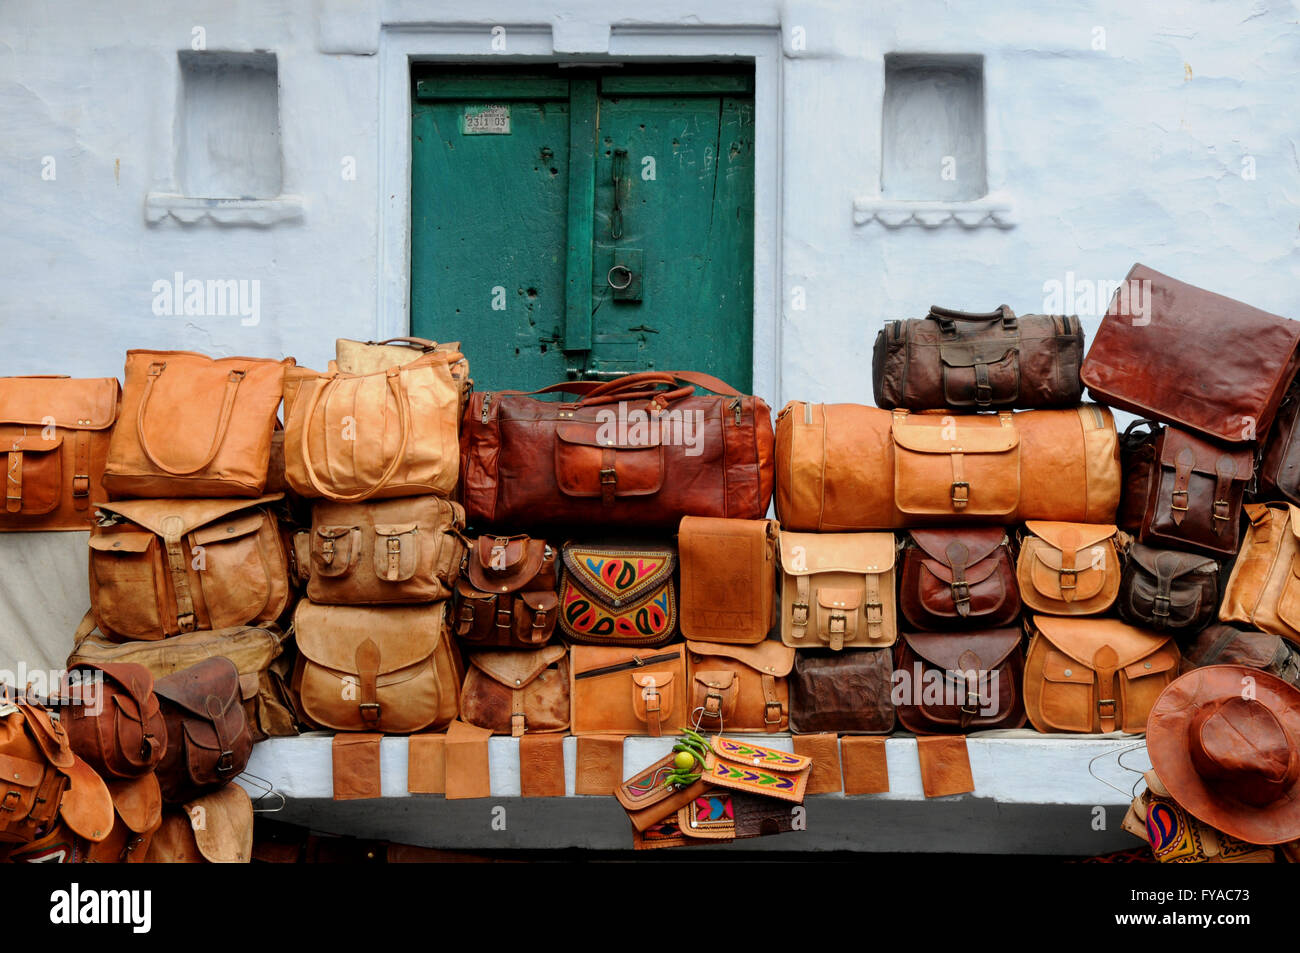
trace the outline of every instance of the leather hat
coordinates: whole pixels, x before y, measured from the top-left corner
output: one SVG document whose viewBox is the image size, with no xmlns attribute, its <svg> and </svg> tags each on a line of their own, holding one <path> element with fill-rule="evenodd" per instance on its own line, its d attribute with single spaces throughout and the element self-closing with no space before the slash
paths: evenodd
<svg viewBox="0 0 1300 953">
<path fill-rule="evenodd" d="M 1153 768 L 1175 801 L 1199 820 L 1245 842 L 1266 846 L 1300 839 L 1300 689 L 1266 672 L 1239 665 L 1218 665 L 1194 669 L 1168 685 L 1154 704 L 1147 721 L 1147 745 Z"/>
</svg>

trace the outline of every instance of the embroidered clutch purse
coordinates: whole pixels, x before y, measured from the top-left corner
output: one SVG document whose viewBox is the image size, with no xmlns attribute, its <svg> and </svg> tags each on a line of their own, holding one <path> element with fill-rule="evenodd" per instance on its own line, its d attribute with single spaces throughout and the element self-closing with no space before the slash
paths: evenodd
<svg viewBox="0 0 1300 953">
<path fill-rule="evenodd" d="M 564 570 L 559 596 L 559 621 L 562 631 L 570 641 L 598 645 L 637 646 L 658 646 L 670 641 L 676 633 L 678 617 L 676 584 L 674 580 L 677 558 L 676 549 L 668 544 L 586 544 L 566 542 L 561 550 Z"/>
</svg>

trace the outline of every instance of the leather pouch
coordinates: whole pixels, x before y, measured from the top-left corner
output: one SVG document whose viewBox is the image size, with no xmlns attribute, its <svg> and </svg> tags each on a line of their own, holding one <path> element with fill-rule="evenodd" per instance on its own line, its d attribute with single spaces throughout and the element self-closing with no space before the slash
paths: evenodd
<svg viewBox="0 0 1300 953">
<path fill-rule="evenodd" d="M 674 754 L 671 752 L 635 774 L 614 788 L 614 795 L 627 812 L 635 830 L 644 832 L 668 818 L 675 818 L 678 810 L 709 790 L 709 784 L 701 780 L 685 787 L 667 786 L 666 779 L 673 770 Z"/>
<path fill-rule="evenodd" d="M 861 652 L 845 653 L 811 650 L 797 651 L 790 681 L 791 714 L 790 727 L 794 733 L 826 732 L 881 734 L 891 732 L 895 724 L 895 706 L 891 696 L 894 671 L 892 649 L 884 648 Z"/>
<path fill-rule="evenodd" d="M 527 733 L 567 731 L 570 719 L 568 649 L 557 645 L 534 650 L 508 650 L 471 652 L 467 657 L 467 672 L 460 696 L 460 713 L 463 721 L 502 734 L 519 737 Z"/>
<path fill-rule="evenodd" d="M 1253 474 L 1254 456 L 1251 446 L 1235 447 L 1212 443 L 1175 427 L 1166 427 L 1156 442 L 1157 468 L 1151 478 L 1148 499 L 1139 539 L 1141 543 L 1178 549 L 1189 549 L 1211 555 L 1233 556 L 1238 550 L 1240 515 L 1245 489 Z"/>
<path fill-rule="evenodd" d="M 1026 717 L 1022 693 L 1024 661 L 1019 627 L 964 633 L 903 633 L 897 649 L 895 698 L 898 720 L 903 727 L 917 734 L 960 733 L 977 730 L 1023 727 Z"/>
<path fill-rule="evenodd" d="M 755 732 L 780 732 L 788 729 L 790 705 L 787 678 L 794 664 L 795 650 L 771 639 L 755 645 L 723 645 L 687 640 L 688 662 L 687 674 L 691 692 L 688 717 L 698 731 Z"/>
<path fill-rule="evenodd" d="M 166 724 L 167 746 L 156 771 L 165 802 L 178 803 L 211 791 L 232 780 L 243 771 L 251 755 L 253 740 L 242 706 L 238 671 L 230 660 L 215 656 L 158 680 L 155 689 Z"/>
<path fill-rule="evenodd" d="M 333 800 L 369 799 L 378 798 L 382 796 L 381 751 L 382 733 L 335 733 L 331 747 L 333 786 Z"/>
<path fill-rule="evenodd" d="M 677 645 L 654 649 L 575 645 L 570 648 L 572 734 L 671 735 L 687 724 L 688 686 L 686 668 L 686 646 Z"/>
<path fill-rule="evenodd" d="M 746 742 L 719 736 L 711 737 L 702 780 L 710 785 L 795 803 L 802 803 L 807 789 L 812 769 L 812 758 Z"/>
<path fill-rule="evenodd" d="M 781 639 L 787 645 L 797 648 L 873 648 L 892 645 L 897 635 L 894 570 L 895 540 L 891 533 L 820 534 L 784 532 L 780 533 L 779 553 L 782 577 L 781 608 Z"/>
<path fill-rule="evenodd" d="M 1096 615 L 1104 612 L 1113 605 L 1119 590 L 1121 568 L 1115 526 L 1037 521 L 1028 521 L 1022 538 L 1017 566 L 1017 576 L 1022 601 L 1028 609 L 1035 612 L 1069 616 Z"/>
<path fill-rule="evenodd" d="M 676 551 L 672 545 L 634 544 L 586 544 L 567 542 L 562 548 L 564 571 L 559 594 L 559 623 L 563 632 L 571 641 L 595 645 L 656 646 L 670 641 L 677 632 Z"/>
<path fill-rule="evenodd" d="M 678 548 L 681 566 L 681 628 L 685 638 L 715 643 L 757 644 L 765 640 L 774 620 L 774 607 L 777 525 L 774 521 L 688 517 L 682 519 L 678 535 Z"/>
<path fill-rule="evenodd" d="M 1174 550 L 1158 549 L 1135 543 L 1129 547 L 1117 601 L 1120 616 L 1132 624 L 1179 635 L 1198 631 L 1217 617 L 1220 565 L 1214 559 Z"/>
<path fill-rule="evenodd" d="M 686 842 L 683 846 L 705 842 L 725 843 L 730 841 L 794 831 L 795 811 L 786 802 L 770 798 L 714 787 L 678 810 L 676 821 L 678 828 Z"/>
<path fill-rule="evenodd" d="M 558 561 L 556 551 L 543 540 L 518 536 L 482 536 L 470 542 L 464 572 L 456 585 L 455 634 L 467 646 L 507 648 L 537 648 L 547 643 L 553 635 L 557 619 Z"/>
<path fill-rule="evenodd" d="M 1242 547 L 1228 579 L 1219 613 L 1219 621 L 1240 624 L 1283 637 L 1300 644 L 1300 509 L 1293 504 L 1247 504 L 1244 509 L 1250 521 Z"/>
<path fill-rule="evenodd" d="M 916 629 L 946 631 L 968 628 L 992 628 L 1012 624 L 1019 617 L 1021 602 L 1015 576 L 1015 563 L 1007 533 L 1001 528 L 973 528 L 957 530 L 909 530 L 903 547 L 899 608 L 909 624 Z"/>
<path fill-rule="evenodd" d="M 922 736 L 917 738 L 917 748 L 923 791 L 926 798 L 941 797 L 974 792 L 975 788 L 965 737 Z"/>
</svg>

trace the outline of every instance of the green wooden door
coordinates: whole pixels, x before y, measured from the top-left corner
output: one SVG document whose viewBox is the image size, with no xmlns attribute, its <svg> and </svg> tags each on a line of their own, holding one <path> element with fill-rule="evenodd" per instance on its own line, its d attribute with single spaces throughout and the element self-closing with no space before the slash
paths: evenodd
<svg viewBox="0 0 1300 953">
<path fill-rule="evenodd" d="M 414 76 L 412 196 L 412 334 L 441 340 L 461 340 L 479 389 L 534 388 L 573 377 L 603 379 L 641 369 L 690 369 L 711 372 L 747 392 L 752 386 L 753 135 L 752 80 L 743 73 L 610 70 L 607 74 L 559 69 L 486 73 L 427 71 Z"/>
</svg>

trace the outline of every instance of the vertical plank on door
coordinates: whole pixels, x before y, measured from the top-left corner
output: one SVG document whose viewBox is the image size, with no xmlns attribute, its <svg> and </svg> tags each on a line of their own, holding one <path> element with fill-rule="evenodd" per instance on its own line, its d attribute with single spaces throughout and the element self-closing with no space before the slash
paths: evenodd
<svg viewBox="0 0 1300 953">
<path fill-rule="evenodd" d="M 589 351 L 591 346 L 592 298 L 591 287 L 594 196 L 594 176 L 596 144 L 597 79 L 573 79 L 570 86 L 569 189 L 567 223 L 567 258 L 564 351 Z"/>
</svg>

